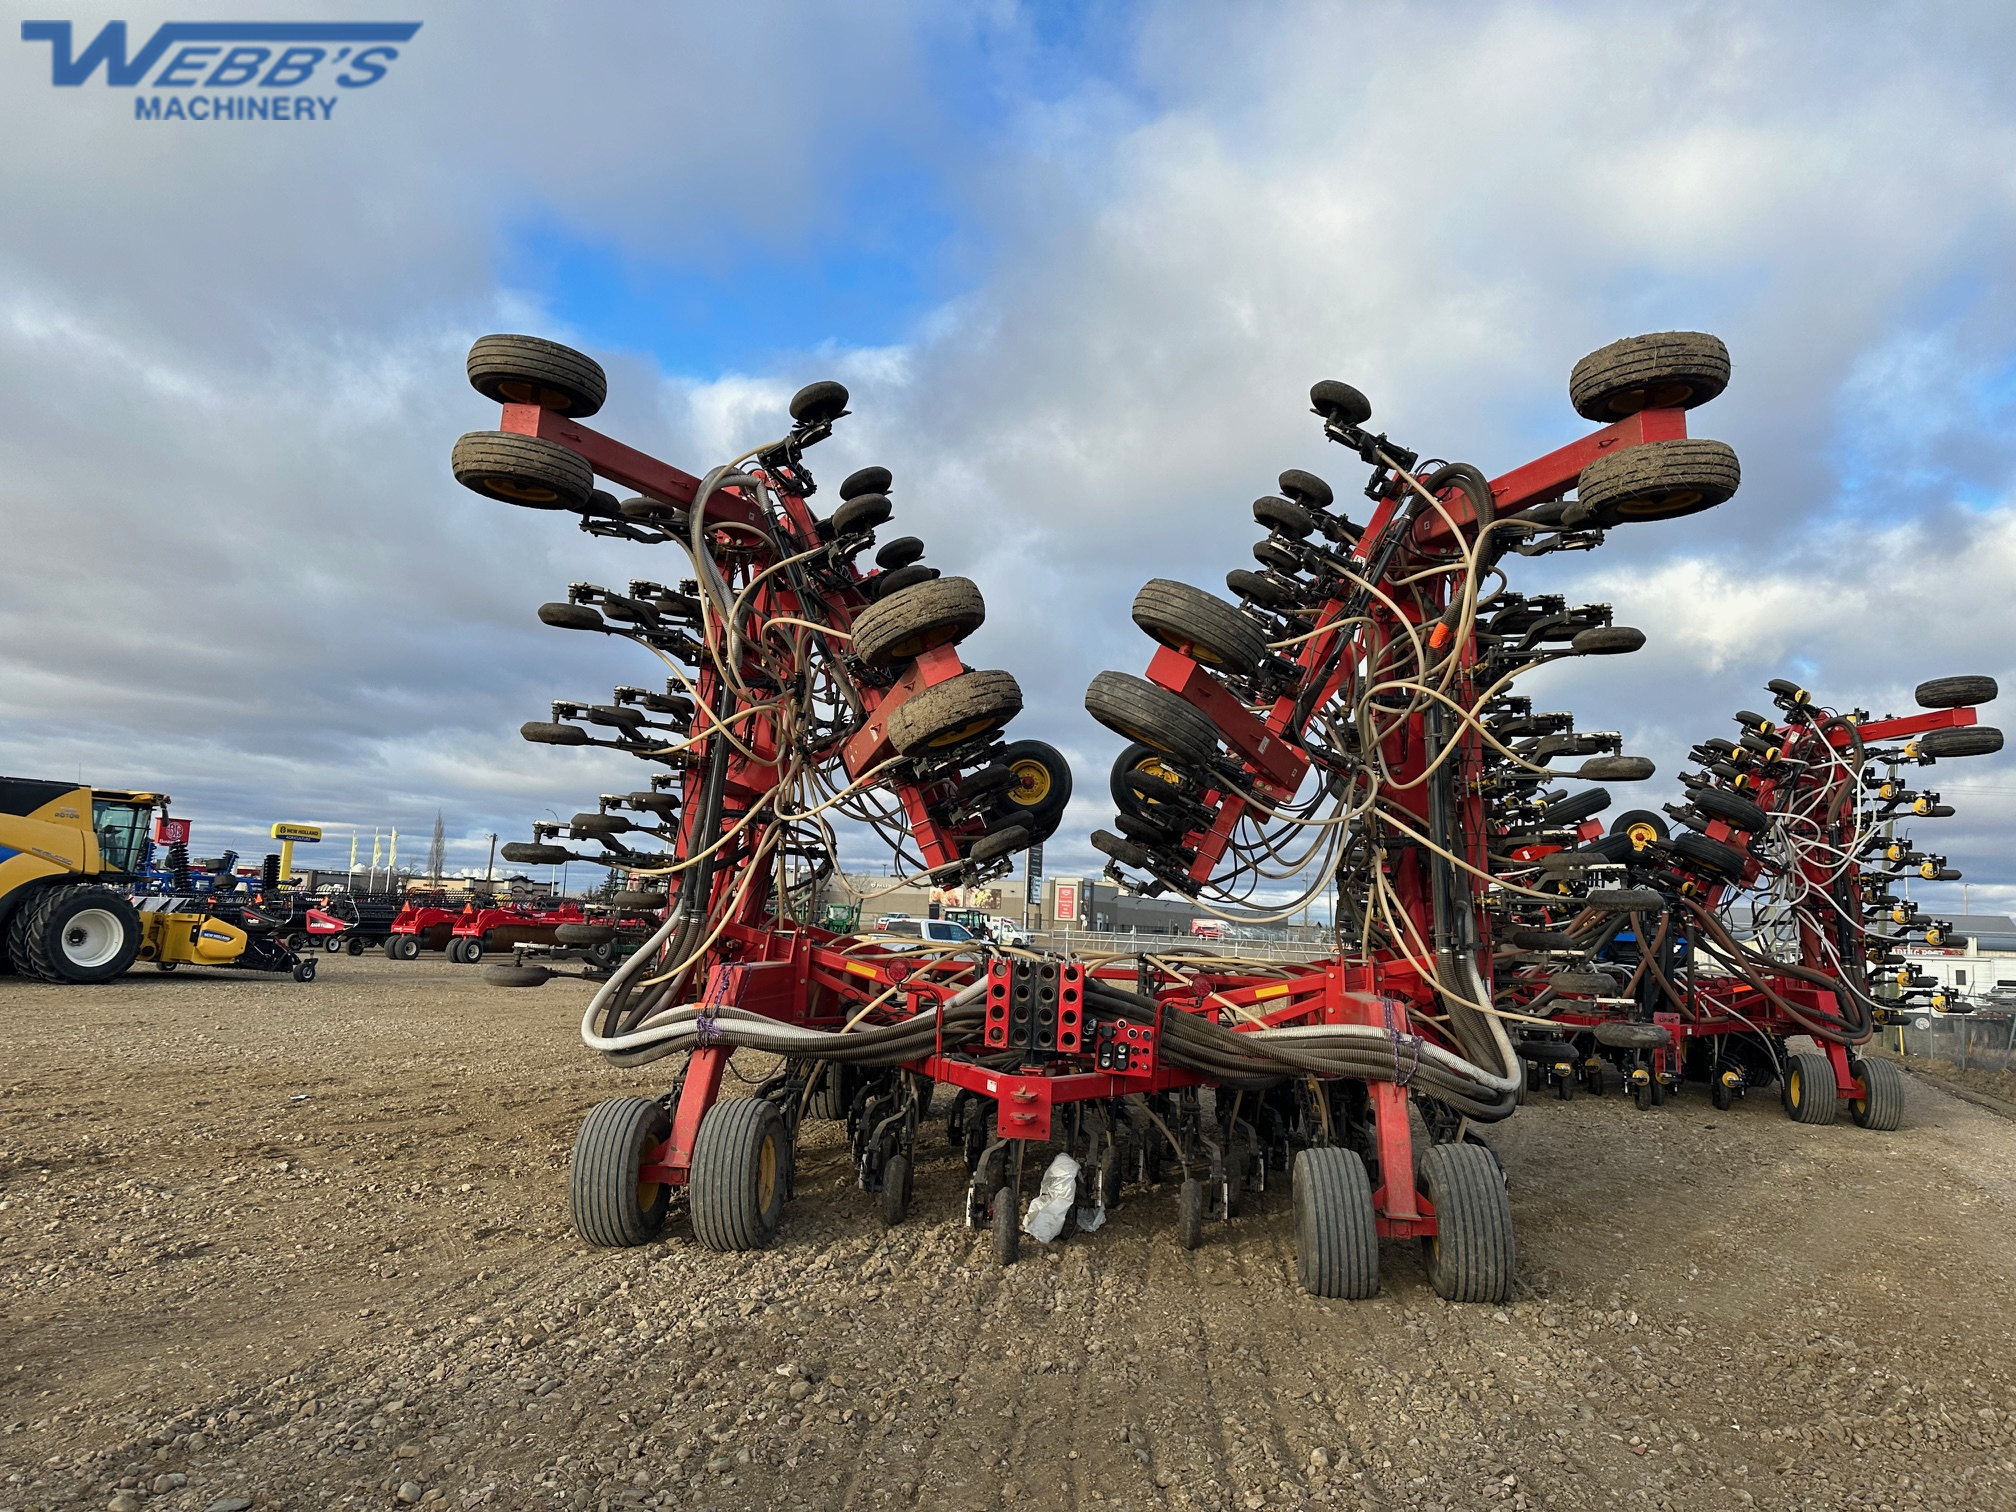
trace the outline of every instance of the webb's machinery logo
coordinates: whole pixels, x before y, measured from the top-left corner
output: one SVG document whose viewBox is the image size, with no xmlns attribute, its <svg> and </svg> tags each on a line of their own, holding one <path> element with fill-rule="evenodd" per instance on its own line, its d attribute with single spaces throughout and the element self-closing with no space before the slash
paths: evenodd
<svg viewBox="0 0 2016 1512">
<path fill-rule="evenodd" d="M 273 23 L 175 22 L 160 24 L 138 52 L 129 55 L 126 22 L 107 22 L 80 54 L 75 50 L 72 23 L 65 21 L 23 21 L 22 40 L 50 44 L 52 85 L 61 88 L 82 87 L 103 69 L 104 82 L 113 88 L 142 89 L 133 99 L 135 120 L 329 120 L 347 93 L 370 87 L 383 79 L 422 23 L 386 22 Z"/>
</svg>

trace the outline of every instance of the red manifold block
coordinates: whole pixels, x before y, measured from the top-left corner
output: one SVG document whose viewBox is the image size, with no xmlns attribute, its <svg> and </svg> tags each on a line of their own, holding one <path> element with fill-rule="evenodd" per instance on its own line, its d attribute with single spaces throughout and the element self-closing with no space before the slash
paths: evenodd
<svg viewBox="0 0 2016 1512">
<path fill-rule="evenodd" d="M 1081 964 L 998 959 L 989 963 L 984 1039 L 988 1049 L 1020 1049 L 1037 1053 L 1080 1054 L 1084 1044 L 1084 968 Z"/>
</svg>

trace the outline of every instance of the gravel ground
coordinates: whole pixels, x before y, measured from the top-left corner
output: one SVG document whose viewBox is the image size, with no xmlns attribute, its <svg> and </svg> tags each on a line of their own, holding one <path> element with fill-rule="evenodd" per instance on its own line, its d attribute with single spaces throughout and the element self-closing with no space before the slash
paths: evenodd
<svg viewBox="0 0 2016 1512">
<path fill-rule="evenodd" d="M 678 1237 L 636 1253 L 586 1251 L 564 1221 L 564 1172 L 577 1122 L 593 1101 L 667 1080 L 603 1067 L 575 1041 L 581 988 L 486 992 L 473 968 L 326 957 L 320 982 L 145 972 L 102 990 L 55 990 L 0 977 L 0 1508 L 556 1507 L 1147 1508 L 1791 1508 L 2016 1507 L 2016 1352 L 2011 1346 L 2016 1124 L 1915 1081 L 1907 1128 L 1893 1135 L 1790 1125 L 1766 1097 L 1717 1115 L 1698 1093 L 1643 1113 L 1621 1098 L 1535 1101 L 1492 1135 L 1509 1168 L 1520 1243 L 1519 1298 L 1505 1309 L 1442 1304 L 1407 1247 L 1385 1246 L 1383 1295 L 1368 1304 L 1324 1304 L 1295 1290 L 1287 1193 L 1275 1190 L 1188 1255 L 1175 1245 L 1173 1192 L 1134 1192 L 1108 1225 L 1000 1270 L 961 1220 L 962 1168 L 941 1141 L 927 1145 L 911 1222 L 886 1231 L 857 1191 L 835 1126 L 809 1124 L 797 1196 L 773 1251 L 716 1257 Z"/>
</svg>

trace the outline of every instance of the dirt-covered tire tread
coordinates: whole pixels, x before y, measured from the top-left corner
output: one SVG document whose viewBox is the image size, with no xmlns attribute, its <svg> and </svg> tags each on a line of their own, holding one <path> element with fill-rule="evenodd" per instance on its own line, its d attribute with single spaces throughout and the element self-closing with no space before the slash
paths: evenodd
<svg viewBox="0 0 2016 1512">
<path fill-rule="evenodd" d="M 1714 507 L 1734 496 L 1741 482 L 1740 464 L 1733 449 L 1718 440 L 1688 438 L 1653 442 L 1610 453 L 1588 464 L 1579 475 L 1577 493 L 1581 505 L 1598 524 L 1606 526 L 1638 520 L 1678 518 Z"/>
<path fill-rule="evenodd" d="M 1234 676 L 1250 676 L 1267 654 L 1266 634 L 1236 607 L 1199 588 L 1175 580 L 1150 579 L 1138 592 L 1132 605 L 1132 619 L 1149 637 L 1207 666 L 1224 670 Z"/>
<path fill-rule="evenodd" d="M 1194 765 L 1207 765 L 1218 751 L 1219 735 L 1216 725 L 1206 716 L 1173 693 L 1142 678 L 1118 671 L 1102 671 L 1095 676 L 1085 695 L 1085 709 L 1103 725 L 1130 740 Z"/>
<path fill-rule="evenodd" d="M 1022 694 L 1016 679 L 1006 671 L 974 670 L 922 689 L 910 696 L 889 715 L 885 727 L 889 741 L 899 754 L 908 755 L 929 749 L 950 747 L 1007 725 L 1022 708 Z"/>
<path fill-rule="evenodd" d="M 1958 675 L 1931 679 L 1918 684 L 1914 692 L 1914 699 L 1921 708 L 1933 709 L 1937 708 L 1970 707 L 1993 700 L 1999 695 L 1999 686 L 1995 677 L 1982 675 Z"/>
<path fill-rule="evenodd" d="M 852 631 L 854 652 L 871 665 L 893 664 L 938 646 L 958 643 L 984 623 L 985 605 L 980 589 L 971 580 L 961 577 L 945 577 L 915 584 L 880 598 L 857 617 Z"/>
<path fill-rule="evenodd" d="M 1794 1122 L 1813 1125 L 1829 1125 L 1835 1122 L 1838 1111 L 1838 1085 L 1831 1060 L 1824 1052 L 1804 1051 L 1787 1056 L 1782 1091 L 1783 1106 Z"/>
<path fill-rule="evenodd" d="M 1572 406 L 1582 417 L 1607 424 L 1649 408 L 1690 409 L 1711 401 L 1725 390 L 1732 370 L 1727 348 L 1719 338 L 1700 332 L 1673 331 L 1646 334 L 1618 340 L 1583 357 L 1570 372 L 1569 393 Z"/>
</svg>

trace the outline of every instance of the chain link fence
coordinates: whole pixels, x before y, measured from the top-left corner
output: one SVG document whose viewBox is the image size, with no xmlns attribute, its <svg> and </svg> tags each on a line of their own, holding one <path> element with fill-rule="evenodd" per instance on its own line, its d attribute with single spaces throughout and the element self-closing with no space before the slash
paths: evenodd
<svg viewBox="0 0 2016 1512">
<path fill-rule="evenodd" d="M 2016 1070 L 2016 1012 L 1935 1013 L 1927 1009 L 1908 1018 L 1901 1029 L 1902 1047 L 1907 1056 L 1945 1060 L 1963 1068 L 1992 1072 Z"/>
</svg>

